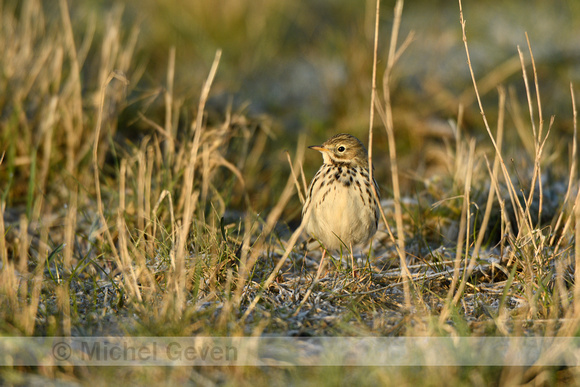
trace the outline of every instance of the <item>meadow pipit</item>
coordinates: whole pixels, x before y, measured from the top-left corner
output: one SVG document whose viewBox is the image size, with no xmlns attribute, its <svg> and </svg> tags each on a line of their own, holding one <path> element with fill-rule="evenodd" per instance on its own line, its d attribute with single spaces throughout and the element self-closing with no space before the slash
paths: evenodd
<svg viewBox="0 0 580 387">
<path fill-rule="evenodd" d="M 306 223 L 306 231 L 321 242 L 327 250 L 336 250 L 342 246 L 349 247 L 352 255 L 352 246 L 358 244 L 367 242 L 376 232 L 379 218 L 379 204 L 373 195 L 370 181 L 367 148 L 355 137 L 348 134 L 337 134 L 319 146 L 312 146 L 308 147 L 322 153 L 323 159 L 323 164 L 311 182 L 303 208 L 302 215 Z M 376 181 L 372 179 L 378 196 L 379 190 Z M 323 252 L 320 267 L 322 266 L 326 250 Z"/>
</svg>

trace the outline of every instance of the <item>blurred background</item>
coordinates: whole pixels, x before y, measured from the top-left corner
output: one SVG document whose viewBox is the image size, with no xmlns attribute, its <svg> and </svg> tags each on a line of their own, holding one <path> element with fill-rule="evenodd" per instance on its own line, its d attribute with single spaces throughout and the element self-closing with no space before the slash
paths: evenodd
<svg viewBox="0 0 580 387">
<path fill-rule="evenodd" d="M 208 104 L 208 115 L 224 116 L 229 109 L 249 119 L 268 124 L 268 142 L 264 156 L 268 177 L 285 181 L 289 171 L 283 150 L 295 152 L 299 133 L 306 134 L 306 145 L 318 144 L 337 132 L 349 132 L 367 142 L 371 86 L 375 1 L 325 0 L 302 1 L 288 0 L 214 0 L 208 1 L 105 0 L 97 1 L 69 2 L 70 13 L 77 32 L 76 45 L 94 28 L 97 35 L 105 33 L 107 18 L 121 18 L 125 27 L 121 32 L 128 41 L 133 26 L 139 30 L 135 60 L 128 78 L 132 81 L 127 105 L 121 117 L 117 134 L 133 141 L 152 131 L 151 126 L 136 118 L 140 113 L 162 124 L 164 111 L 163 91 L 167 86 L 167 74 L 171 48 L 176 48 L 174 96 L 184 101 L 180 115 L 194 116 L 202 86 L 218 48 L 223 52 Z M 562 166 L 566 168 L 572 130 L 572 113 L 569 83 L 580 81 L 580 2 L 574 0 L 546 1 L 513 0 L 508 2 L 464 0 L 463 6 L 472 61 L 489 122 L 495 128 L 498 84 L 505 85 L 508 90 L 506 125 L 506 151 L 522 152 L 521 135 L 514 128 L 513 111 L 528 111 L 517 46 L 526 58 L 528 76 L 533 87 L 532 71 L 524 32 L 528 33 L 536 63 L 546 128 L 551 115 L 556 115 L 552 138 L 554 153 L 562 155 Z M 441 156 L 455 140 L 450 120 L 456 120 L 460 104 L 465 108 L 461 132 L 478 140 L 478 150 L 491 145 L 475 100 L 462 40 L 458 1 L 407 1 L 404 6 L 399 43 L 413 30 L 415 38 L 396 65 L 392 86 L 392 99 L 403 192 L 410 192 L 416 183 L 449 172 L 448 160 Z M 377 116 L 374 149 L 377 180 L 384 191 L 389 192 L 390 182 L 386 134 Z M 381 5 L 378 80 L 379 89 L 385 65 L 393 18 L 394 1 L 383 1 Z M 307 151 L 304 165 L 308 180 L 322 162 L 318 153 Z M 268 207 L 277 196 L 257 191 L 251 196 L 257 208 Z M 60 21 L 59 7 L 44 1 L 45 12 Z"/>
</svg>

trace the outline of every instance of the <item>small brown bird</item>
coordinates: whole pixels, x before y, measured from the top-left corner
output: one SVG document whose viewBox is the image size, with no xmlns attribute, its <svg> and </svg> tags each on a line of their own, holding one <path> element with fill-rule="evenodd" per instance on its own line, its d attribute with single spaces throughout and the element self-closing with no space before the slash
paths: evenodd
<svg viewBox="0 0 580 387">
<path fill-rule="evenodd" d="M 327 250 L 337 250 L 342 246 L 349 247 L 352 253 L 352 245 L 366 243 L 377 231 L 379 215 L 379 204 L 372 192 L 369 174 L 368 156 L 367 149 L 356 137 L 348 134 L 337 134 L 319 146 L 312 146 L 308 148 L 320 151 L 323 157 L 323 164 L 311 182 L 303 208 L 302 215 L 306 225 L 306 231 L 321 242 Z M 380 190 L 374 178 L 373 182 L 378 196 Z M 325 253 L 324 250 L 321 262 L 321 268 Z"/>
</svg>

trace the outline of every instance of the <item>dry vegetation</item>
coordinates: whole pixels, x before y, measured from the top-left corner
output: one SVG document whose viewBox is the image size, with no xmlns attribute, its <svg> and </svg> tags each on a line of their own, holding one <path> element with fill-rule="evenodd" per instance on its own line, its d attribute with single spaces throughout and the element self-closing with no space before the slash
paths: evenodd
<svg viewBox="0 0 580 387">
<path fill-rule="evenodd" d="M 515 95 L 497 88 L 497 122 L 489 122 L 476 92 L 488 139 L 478 140 L 464 131 L 463 105 L 452 125 L 453 139 L 432 152 L 447 172 L 419 182 L 423 189 L 412 197 L 401 192 L 390 93 L 392 71 L 410 40 L 397 39 L 400 17 L 395 17 L 386 64 L 377 64 L 381 76 L 371 111 L 370 135 L 386 134 L 389 141 L 391 186 L 383 195 L 384 220 L 370 250 L 362 250 L 356 277 L 339 256 L 323 277 L 314 281 L 320 250 L 316 245 L 307 251 L 297 221 L 296 189 L 304 185 L 303 163 L 306 140 L 302 135 L 289 158 L 294 174 L 270 149 L 277 130 L 269 117 L 250 117 L 240 110 L 213 111 L 206 106 L 223 52 L 218 50 L 195 99 L 175 93 L 175 50 L 169 51 L 164 88 L 151 93 L 135 89 L 147 68 L 135 59 L 139 30 L 123 25 L 121 8 L 109 13 L 100 32 L 93 17 L 85 26 L 72 23 L 66 0 L 59 1 L 59 19 L 48 19 L 37 0 L 28 0 L 16 5 L 0 3 L 1 90 L 0 105 L 0 334 L 4 336 L 38 335 L 79 336 L 125 335 L 142 336 L 238 335 L 413 336 L 575 336 L 580 322 L 580 295 L 574 279 L 577 275 L 575 236 L 580 231 L 577 181 L 576 110 L 572 85 L 569 113 L 573 127 L 567 167 L 551 139 L 554 119 L 543 117 L 538 78 L 531 44 L 518 51 L 527 97 L 523 108 Z M 315 368 L 227 369 L 146 368 L 142 369 L 38 368 L 6 368 L 2 372 L 2 382 L 17 384 L 62 377 L 70 381 L 183 382 L 215 384 L 252 379 L 266 385 L 301 378 L 328 382 L 405 383 L 445 383 L 552 382 L 576 377 L 574 368 L 434 368 L 350 370 Z M 506 109 L 513 116 L 522 150 L 515 159 L 503 152 Z M 121 133 L 123 124 L 137 122 L 147 129 L 139 139 Z M 157 110 L 148 108 L 152 98 L 164 101 Z M 291 236 L 286 223 L 296 230 Z"/>
</svg>

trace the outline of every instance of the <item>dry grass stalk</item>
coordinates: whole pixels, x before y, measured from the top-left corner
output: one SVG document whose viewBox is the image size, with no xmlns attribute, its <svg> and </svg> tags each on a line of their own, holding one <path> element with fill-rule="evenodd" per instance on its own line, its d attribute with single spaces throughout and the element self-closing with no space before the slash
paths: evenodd
<svg viewBox="0 0 580 387">
<path fill-rule="evenodd" d="M 474 266 L 474 254 L 469 261 L 467 258 L 469 254 L 470 246 L 471 207 L 470 192 L 472 188 L 471 185 L 473 174 L 473 169 L 475 154 L 475 140 L 471 140 L 469 149 L 468 164 L 465 179 L 461 220 L 458 238 L 453 280 L 450 287 L 448 295 L 448 300 L 453 299 L 453 305 L 456 305 L 463 294 L 464 288 L 467 281 L 467 265 L 470 261 L 470 266 Z M 463 258 L 464 264 L 463 278 L 455 294 L 454 294 L 459 278 L 460 263 Z M 462 257 L 464 241 L 465 239 L 465 257 Z M 448 314 L 444 311 L 440 316 L 444 316 Z M 440 322 L 445 321 L 441 317 Z"/>
<path fill-rule="evenodd" d="M 478 255 L 484 239 L 486 230 L 487 230 L 497 190 L 491 184 L 486 204 L 484 216 L 480 227 L 479 232 L 475 246 L 473 250 L 472 257 L 470 264 L 470 271 L 473 267 L 474 261 Z M 499 104 L 498 115 L 496 141 L 499 149 L 502 149 L 504 129 L 505 99 L 505 90 L 502 86 L 498 88 L 499 99 L 498 106 Z M 496 156 L 494 159 L 493 167 L 490 175 L 492 180 L 497 181 L 500 159 Z"/>
<path fill-rule="evenodd" d="M 384 224 L 390 237 L 396 244 L 403 276 L 406 280 L 404 282 L 405 304 L 408 310 L 411 306 L 411 294 L 408 282 L 412 282 L 407 265 L 405 249 L 405 236 L 403 230 L 402 211 L 400 201 L 401 200 L 396 152 L 396 146 L 392 116 L 392 109 L 390 97 L 390 78 L 394 65 L 413 39 L 413 32 L 409 34 L 401 46 L 397 49 L 397 43 L 404 0 L 398 0 L 395 6 L 394 15 L 394 21 L 392 29 L 386 68 L 383 77 L 383 90 L 384 100 L 382 105 L 376 93 L 376 80 L 377 66 L 380 2 L 376 0 L 375 21 L 371 99 L 369 126 L 369 161 L 370 179 L 373 175 L 372 154 L 372 147 L 374 120 L 374 111 L 377 110 L 387 133 L 392 177 L 395 208 L 395 218 L 398 232 L 396 239 L 392 233 L 383 209 L 379 207 Z M 373 194 L 377 197 L 377 191 L 372 187 Z"/>
</svg>

